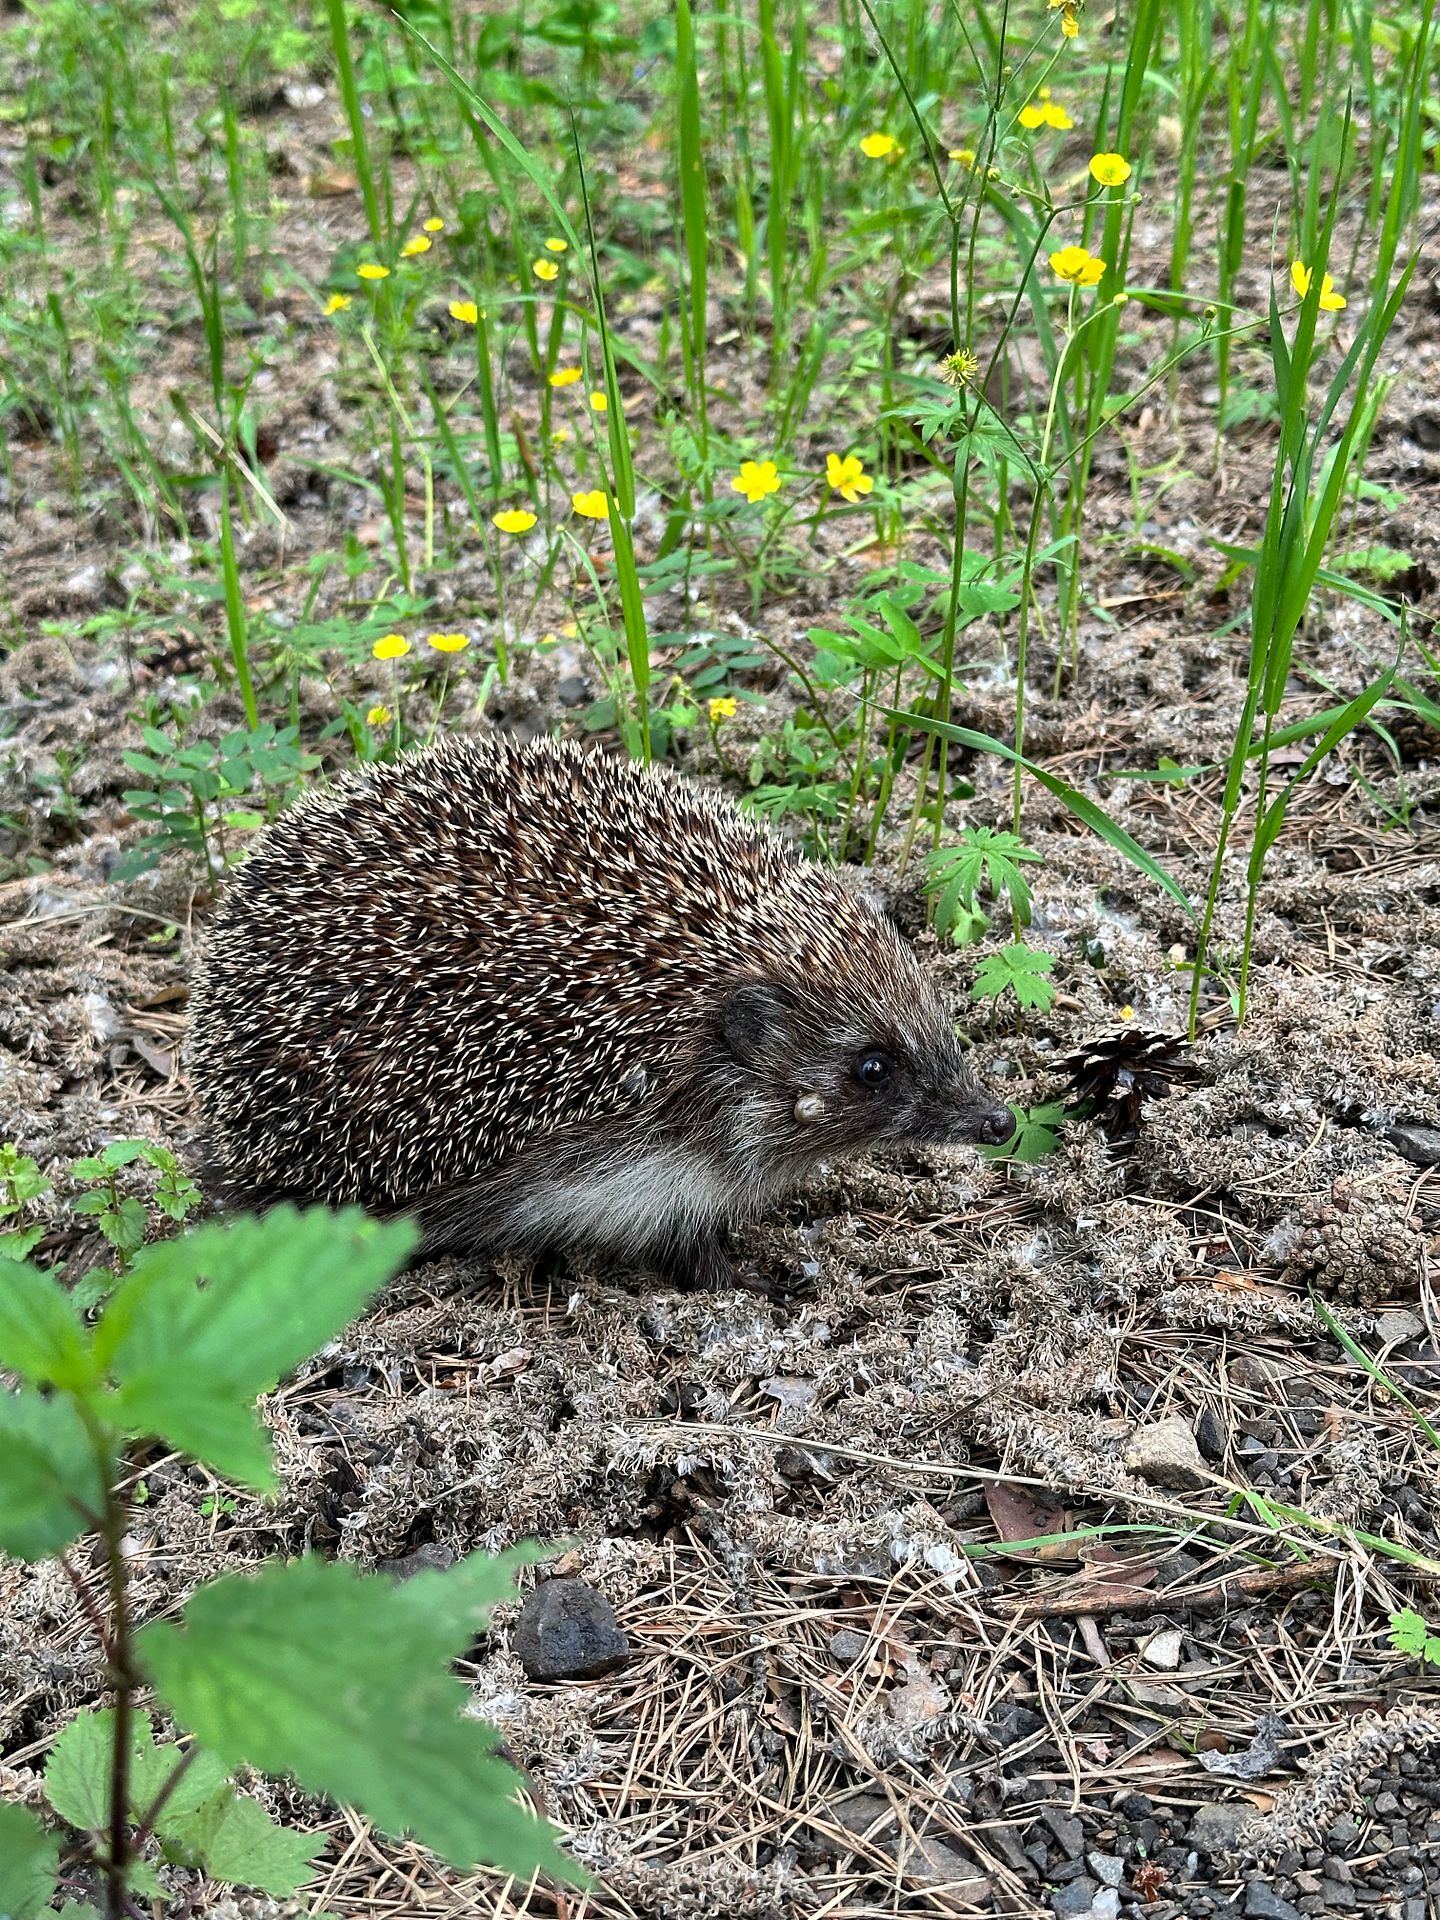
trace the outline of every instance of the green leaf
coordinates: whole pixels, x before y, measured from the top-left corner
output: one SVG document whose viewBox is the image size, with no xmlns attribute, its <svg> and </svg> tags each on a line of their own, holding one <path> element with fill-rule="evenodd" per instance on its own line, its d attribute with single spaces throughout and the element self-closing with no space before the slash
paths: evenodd
<svg viewBox="0 0 1440 1920">
<path fill-rule="evenodd" d="M 1429 1631 L 1427 1620 L 1412 1608 L 1408 1607 L 1390 1616 L 1390 1643 L 1395 1651 L 1418 1658 L 1423 1658 Z"/>
<path fill-rule="evenodd" d="M 280 1897 L 289 1895 L 315 1875 L 312 1863 L 324 1847 L 324 1836 L 300 1833 L 277 1825 L 258 1802 L 227 1787 L 177 1824 L 161 1820 L 165 1834 L 196 1855 L 209 1874 L 234 1886 L 248 1887 Z"/>
<path fill-rule="evenodd" d="M 977 751 L 992 753 L 1021 767 L 1064 804 L 1072 814 L 1170 895 L 1193 921 L 1199 916 L 1181 887 L 1133 837 L 1093 801 L 1060 778 L 991 736 L 910 711 L 886 708 L 882 710 L 898 723 L 931 733 Z"/>
<path fill-rule="evenodd" d="M 972 997 L 976 999 L 997 997 L 1009 989 L 1022 1007 L 1048 1008 L 1055 999 L 1056 989 L 1048 977 L 1054 966 L 1054 956 L 1019 943 L 1006 946 L 1000 954 L 988 956 L 979 964 L 972 987 Z"/>
<path fill-rule="evenodd" d="M 89 1335 L 68 1296 L 55 1279 L 31 1266 L 8 1258 L 0 1260 L 0 1364 L 36 1385 L 55 1385 L 67 1388 L 82 1388 L 98 1378 Z"/>
<path fill-rule="evenodd" d="M 226 1476 L 267 1492 L 275 1486 L 268 1441 L 252 1409 L 258 1396 L 351 1321 L 411 1252 L 417 1235 L 408 1222 L 375 1223 L 353 1208 L 339 1214 L 284 1206 L 225 1227 L 213 1226 L 144 1249 L 106 1309 L 96 1336 L 97 1351 L 118 1380 L 117 1415 L 131 1432 L 157 1435 Z"/>
<path fill-rule="evenodd" d="M 998 1147 L 982 1147 L 978 1150 L 986 1158 L 997 1162 L 1034 1163 L 1056 1151 L 1060 1145 L 1059 1135 L 1065 1116 L 1064 1102 L 1057 1101 L 1042 1104 L 1026 1110 L 1012 1104 L 1011 1110 L 1016 1120 L 1016 1131 L 1009 1141 Z"/>
<path fill-rule="evenodd" d="M 92 1525 L 91 1518 L 104 1507 L 105 1489 L 86 1429 L 73 1405 L 66 1399 L 46 1399 L 33 1389 L 23 1387 L 17 1394 L 0 1393 L 0 1550 L 30 1561 L 58 1553 Z"/>
<path fill-rule="evenodd" d="M 49 1907 L 55 1891 L 59 1856 L 59 1836 L 46 1832 L 35 1814 L 23 1807 L 0 1802 L 0 1915 L 6 1920 L 33 1920 Z"/>
<path fill-rule="evenodd" d="M 472 1560 L 426 1580 L 420 1594 L 344 1564 L 308 1559 L 270 1566 L 257 1575 L 226 1577 L 192 1597 L 181 1625 L 154 1621 L 137 1636 L 138 1661 L 178 1720 L 226 1763 L 293 1775 L 306 1787 L 360 1809 L 391 1835 L 411 1833 L 459 1868 L 486 1862 L 523 1877 L 538 1868 L 570 1881 L 583 1877 L 556 1847 L 554 1834 L 514 1801 L 520 1778 L 494 1754 L 495 1729 L 460 1715 L 469 1695 L 447 1665 L 471 1637 L 473 1610 L 494 1595 L 491 1572 L 473 1567 Z"/>
<path fill-rule="evenodd" d="M 51 1749 L 44 1776 L 46 1796 L 55 1812 L 80 1831 L 99 1832 L 107 1830 L 110 1819 L 110 1780 L 115 1721 L 115 1709 L 81 1711 L 65 1728 Z"/>
</svg>

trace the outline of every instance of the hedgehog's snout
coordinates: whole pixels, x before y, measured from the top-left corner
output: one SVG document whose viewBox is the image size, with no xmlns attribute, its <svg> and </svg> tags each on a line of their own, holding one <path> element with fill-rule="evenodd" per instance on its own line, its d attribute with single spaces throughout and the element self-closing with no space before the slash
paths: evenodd
<svg viewBox="0 0 1440 1920">
<path fill-rule="evenodd" d="M 943 1125 L 945 1137 L 954 1143 L 1000 1147 L 1013 1136 L 1016 1124 L 1013 1112 L 1008 1106 L 998 1103 L 990 1091 L 977 1082 L 967 1073 L 937 1091 L 934 1105 Z"/>
</svg>

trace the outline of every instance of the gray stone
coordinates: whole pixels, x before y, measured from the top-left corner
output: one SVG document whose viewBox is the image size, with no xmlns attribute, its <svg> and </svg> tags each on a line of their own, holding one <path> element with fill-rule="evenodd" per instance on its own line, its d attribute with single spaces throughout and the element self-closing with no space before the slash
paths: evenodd
<svg viewBox="0 0 1440 1920">
<path fill-rule="evenodd" d="M 1243 1911 L 1248 1920 L 1299 1920 L 1299 1910 L 1290 1902 L 1276 1894 L 1267 1881 L 1253 1880 L 1246 1886 Z"/>
<path fill-rule="evenodd" d="M 1193 1847 L 1212 1856 L 1229 1852 L 1233 1847 L 1240 1827 L 1249 1813 L 1248 1807 L 1240 1803 L 1224 1802 L 1201 1803 L 1191 1817 L 1188 1838 Z"/>
<path fill-rule="evenodd" d="M 1420 1167 L 1432 1167 L 1440 1164 L 1440 1131 L 1426 1126 L 1399 1123 L 1387 1130 L 1385 1138 L 1405 1160 Z"/>
<path fill-rule="evenodd" d="M 398 1559 L 382 1560 L 376 1563 L 377 1571 L 390 1575 L 398 1580 L 404 1580 L 423 1572 L 445 1570 L 454 1563 L 455 1555 L 451 1549 L 434 1543 L 429 1543 Z"/>
<path fill-rule="evenodd" d="M 1050 1894 L 1050 1904 L 1056 1916 L 1067 1916 L 1074 1920 L 1090 1914 L 1095 1896 L 1100 1890 L 1095 1881 L 1084 1875 Z"/>
<path fill-rule="evenodd" d="M 1416 1314 L 1403 1309 L 1387 1309 L 1375 1315 L 1375 1328 L 1377 1336 L 1384 1345 L 1399 1345 L 1418 1337 L 1424 1330 L 1423 1322 Z"/>
<path fill-rule="evenodd" d="M 1045 1805 L 1040 1810 L 1041 1818 L 1054 1836 L 1067 1859 L 1078 1859 L 1083 1851 L 1084 1835 L 1082 1826 L 1078 1818 L 1052 1805 Z"/>
<path fill-rule="evenodd" d="M 1088 1920 L 1117 1920 L 1120 1906 L 1120 1895 L 1117 1889 L 1102 1888 L 1096 1895 L 1091 1907 Z"/>
<path fill-rule="evenodd" d="M 1197 1491 L 1209 1484 L 1210 1477 L 1189 1422 L 1183 1416 L 1175 1415 L 1135 1430 L 1124 1457 L 1124 1466 L 1152 1484 L 1180 1490 Z"/>
<path fill-rule="evenodd" d="M 1334 1880 L 1327 1879 L 1322 1882 L 1320 1890 L 1326 1907 L 1339 1911 L 1353 1911 L 1356 1906 L 1356 1896 L 1353 1887 Z"/>
<path fill-rule="evenodd" d="M 1195 1431 L 1198 1448 L 1204 1458 L 1213 1462 L 1221 1460 L 1226 1452 L 1227 1437 L 1225 1425 L 1214 1409 L 1207 1406 L 1202 1411 L 1197 1421 Z"/>
<path fill-rule="evenodd" d="M 1086 1857 L 1092 1871 L 1104 1887 L 1115 1888 L 1119 1887 L 1124 1875 L 1124 1860 L 1118 1856 L 1092 1851 Z"/>
<path fill-rule="evenodd" d="M 1180 1663 L 1183 1634 L 1180 1628 L 1171 1627 L 1160 1630 L 1150 1635 L 1141 1647 L 1141 1657 L 1149 1667 L 1158 1671 L 1175 1671 Z"/>
<path fill-rule="evenodd" d="M 629 1641 L 617 1625 L 612 1605 L 596 1589 L 578 1578 L 555 1578 L 539 1584 L 526 1599 L 516 1622 L 512 1639 L 513 1650 L 529 1678 L 540 1681 L 591 1679 L 613 1671 L 630 1658 Z"/>
<path fill-rule="evenodd" d="M 833 1634 L 830 1641 L 830 1651 L 836 1660 L 847 1665 L 853 1664 L 867 1653 L 872 1647 L 871 1636 L 843 1627 Z"/>
</svg>

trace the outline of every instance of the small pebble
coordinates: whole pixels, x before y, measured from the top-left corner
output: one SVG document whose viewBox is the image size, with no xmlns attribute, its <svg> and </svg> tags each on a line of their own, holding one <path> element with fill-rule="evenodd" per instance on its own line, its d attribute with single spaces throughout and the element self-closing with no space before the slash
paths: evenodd
<svg viewBox="0 0 1440 1920">
<path fill-rule="evenodd" d="M 541 1582 L 526 1599 L 513 1630 L 512 1647 L 529 1679 L 543 1681 L 590 1679 L 612 1672 L 630 1658 L 629 1641 L 619 1628 L 609 1601 L 587 1582 L 574 1578 L 557 1578 Z"/>
<path fill-rule="evenodd" d="M 1180 1665 L 1183 1635 L 1181 1628 L 1165 1628 L 1150 1635 L 1141 1648 L 1141 1656 L 1147 1666 L 1159 1671 L 1175 1671 Z"/>
</svg>

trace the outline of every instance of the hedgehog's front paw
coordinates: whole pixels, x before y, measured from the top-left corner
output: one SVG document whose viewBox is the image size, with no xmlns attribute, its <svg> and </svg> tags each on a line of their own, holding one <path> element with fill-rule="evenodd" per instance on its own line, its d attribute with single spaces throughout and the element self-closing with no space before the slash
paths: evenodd
<svg viewBox="0 0 1440 1920">
<path fill-rule="evenodd" d="M 771 1297 L 773 1290 L 751 1263 L 737 1264 L 717 1234 L 688 1242 L 670 1250 L 658 1264 L 658 1272 L 668 1284 L 683 1291 L 724 1291 L 738 1288 Z"/>
</svg>

